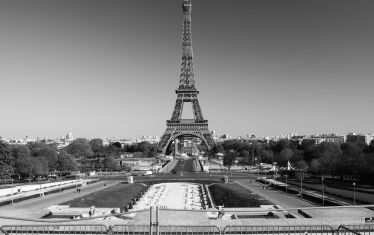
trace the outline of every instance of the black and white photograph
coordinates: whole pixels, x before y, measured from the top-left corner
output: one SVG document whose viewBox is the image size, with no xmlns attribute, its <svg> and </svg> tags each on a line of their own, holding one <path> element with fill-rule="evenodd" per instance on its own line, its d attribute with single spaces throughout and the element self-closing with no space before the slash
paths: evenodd
<svg viewBox="0 0 374 235">
<path fill-rule="evenodd" d="M 0 235 L 58 234 L 135 235 L 374 235 L 374 3 L 370 0 L 0 0 Z"/>
</svg>

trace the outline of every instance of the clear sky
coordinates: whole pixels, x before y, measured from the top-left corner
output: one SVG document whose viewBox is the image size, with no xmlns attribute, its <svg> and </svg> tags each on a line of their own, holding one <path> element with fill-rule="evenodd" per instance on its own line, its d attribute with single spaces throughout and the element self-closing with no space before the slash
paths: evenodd
<svg viewBox="0 0 374 235">
<path fill-rule="evenodd" d="M 134 137 L 142 135 L 161 135 L 166 127 L 165 121 L 170 118 L 174 105 L 180 72 L 182 19 L 181 0 L 0 0 L 0 136 L 6 138 L 37 137 L 59 137 L 71 130 L 75 137 Z M 204 117 L 209 120 L 209 128 L 219 133 L 229 133 L 234 136 L 252 134 L 259 136 L 285 134 L 296 130 L 299 134 L 332 133 L 344 134 L 348 132 L 373 133 L 374 101 L 374 0 L 193 0 L 192 27 L 196 87 L 200 90 L 199 99 Z"/>
</svg>

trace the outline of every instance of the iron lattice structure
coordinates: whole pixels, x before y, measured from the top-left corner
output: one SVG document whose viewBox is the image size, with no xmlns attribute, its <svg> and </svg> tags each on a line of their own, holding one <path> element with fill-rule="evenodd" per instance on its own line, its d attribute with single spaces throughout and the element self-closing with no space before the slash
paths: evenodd
<svg viewBox="0 0 374 235">
<path fill-rule="evenodd" d="M 176 91 L 177 97 L 173 113 L 171 119 L 166 121 L 167 128 L 161 138 L 158 146 L 164 155 L 168 147 L 172 141 L 181 136 L 187 136 L 196 137 L 202 140 L 210 150 L 215 144 L 215 142 L 208 128 L 208 120 L 204 120 L 198 99 L 199 91 L 196 89 L 195 84 L 193 68 L 193 54 L 192 45 L 191 22 L 191 13 L 192 7 L 191 0 L 184 0 L 182 5 L 184 17 L 183 26 L 182 55 L 181 71 L 178 89 Z M 183 104 L 186 102 L 191 102 L 193 111 L 194 119 L 182 119 Z"/>
</svg>

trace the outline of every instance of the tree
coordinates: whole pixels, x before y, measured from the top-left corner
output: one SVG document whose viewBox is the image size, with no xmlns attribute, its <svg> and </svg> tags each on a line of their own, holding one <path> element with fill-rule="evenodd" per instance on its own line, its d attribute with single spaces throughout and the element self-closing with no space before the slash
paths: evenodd
<svg viewBox="0 0 374 235">
<path fill-rule="evenodd" d="M 319 158 L 321 165 L 321 173 L 330 175 L 335 176 L 337 175 L 337 166 L 342 154 L 342 152 L 340 148 L 340 145 L 336 143 L 327 142 L 323 142 L 318 146 L 319 154 Z"/>
<path fill-rule="evenodd" d="M 261 151 L 260 149 L 259 161 L 262 162 L 270 163 L 274 162 L 274 154 L 272 150 L 270 149 L 262 149 Z"/>
<path fill-rule="evenodd" d="M 29 157 L 31 156 L 31 152 L 29 148 L 27 146 L 21 145 L 12 145 L 11 147 L 10 145 L 10 150 L 15 159 L 21 158 L 24 157 Z"/>
<path fill-rule="evenodd" d="M 356 175 L 361 171 L 359 170 L 363 169 L 366 164 L 365 158 L 364 158 L 361 147 L 357 144 L 353 143 L 343 143 L 341 146 L 342 151 L 342 155 L 341 159 L 338 163 L 338 172 L 342 179 L 343 174 L 344 175 Z"/>
<path fill-rule="evenodd" d="M 221 145 L 223 144 L 218 143 L 217 144 L 213 146 L 211 150 L 211 154 L 214 155 L 218 153 L 222 153 L 224 150 L 223 146 Z"/>
<path fill-rule="evenodd" d="M 374 139 L 372 140 L 371 141 L 368 146 L 364 149 L 364 152 L 370 154 L 370 153 L 374 153 Z"/>
<path fill-rule="evenodd" d="M 121 163 L 120 167 L 121 171 L 129 172 L 133 169 L 132 168 L 129 164 L 123 163 Z"/>
<path fill-rule="evenodd" d="M 310 172 L 315 175 L 320 177 L 321 175 L 321 171 L 322 165 L 320 159 L 313 159 L 310 164 L 309 169 Z"/>
<path fill-rule="evenodd" d="M 14 172 L 14 159 L 7 145 L 0 139 L 0 177 L 3 178 L 10 178 L 11 176 Z"/>
<path fill-rule="evenodd" d="M 280 153 L 278 158 L 276 158 L 280 166 L 281 165 L 285 165 L 291 158 L 294 154 L 294 153 L 291 148 L 287 148 L 283 149 Z"/>
<path fill-rule="evenodd" d="M 108 156 L 106 156 L 103 161 L 104 168 L 110 171 L 118 170 L 118 163 L 115 159 L 114 156 L 110 155 Z"/>
<path fill-rule="evenodd" d="M 93 152 L 91 146 L 87 140 L 83 138 L 78 138 L 69 144 L 66 148 L 66 152 L 73 155 L 77 158 L 88 158 L 93 156 Z"/>
<path fill-rule="evenodd" d="M 41 157 L 33 157 L 31 158 L 32 166 L 32 171 L 31 171 L 33 175 L 44 175 L 48 174 L 48 163 L 46 159 Z"/>
<path fill-rule="evenodd" d="M 42 161 L 47 163 L 47 171 L 51 171 L 55 170 L 56 166 L 57 159 L 58 153 L 56 148 L 50 145 L 45 145 L 32 155 L 36 157 L 43 158 L 44 160 Z"/>
<path fill-rule="evenodd" d="M 244 150 L 240 151 L 240 152 L 239 156 L 243 158 L 249 158 L 250 154 L 248 150 Z"/>
<path fill-rule="evenodd" d="M 15 166 L 17 173 L 23 176 L 29 176 L 30 179 L 31 177 L 31 176 L 33 168 L 33 162 L 31 157 L 23 155 L 18 157 L 15 162 Z"/>
<path fill-rule="evenodd" d="M 92 151 L 96 153 L 101 151 L 103 147 L 103 140 L 101 139 L 96 138 L 91 140 L 90 140 L 89 144 L 90 144 Z"/>
<path fill-rule="evenodd" d="M 276 153 L 281 153 L 281 151 L 286 149 L 289 148 L 290 148 L 290 144 L 291 144 L 289 140 L 287 139 L 280 139 L 279 141 L 274 144 L 272 148 L 274 152 L 274 153 L 278 154 Z"/>
<path fill-rule="evenodd" d="M 303 160 L 300 160 L 296 162 L 295 165 L 296 169 L 301 170 L 301 171 L 305 172 L 307 171 L 309 167 L 307 163 Z"/>
<path fill-rule="evenodd" d="M 70 172 L 72 171 L 76 171 L 78 167 L 73 155 L 67 153 L 67 152 L 63 150 L 61 151 L 60 152 L 58 156 L 56 169 L 60 171 L 61 172 L 66 172 L 66 171 Z"/>
<path fill-rule="evenodd" d="M 318 148 L 313 140 L 303 140 L 300 146 L 300 150 L 304 151 L 303 152 L 303 159 L 307 162 L 309 163 L 314 159 L 319 157 L 319 153 Z"/>
<path fill-rule="evenodd" d="M 227 167 L 229 170 L 230 171 L 231 166 L 235 161 L 237 156 L 237 152 L 234 150 L 228 150 L 230 151 L 226 151 L 226 152 L 223 159 L 223 165 Z"/>
</svg>

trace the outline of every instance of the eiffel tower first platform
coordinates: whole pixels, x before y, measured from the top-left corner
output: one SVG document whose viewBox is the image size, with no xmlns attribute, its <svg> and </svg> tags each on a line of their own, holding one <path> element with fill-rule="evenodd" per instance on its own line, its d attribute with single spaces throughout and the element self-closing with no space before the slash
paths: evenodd
<svg viewBox="0 0 374 235">
<path fill-rule="evenodd" d="M 177 97 L 173 113 L 171 119 L 166 121 L 167 128 L 160 140 L 158 147 L 164 155 L 168 147 L 174 140 L 180 137 L 196 137 L 202 140 L 209 149 L 210 149 L 216 144 L 208 128 L 208 120 L 204 120 L 198 99 L 199 92 L 196 88 L 195 85 L 193 69 L 193 53 L 192 46 L 191 23 L 191 11 L 192 9 L 191 0 L 184 0 L 182 5 L 184 17 L 183 26 L 182 57 L 181 72 L 178 89 L 176 91 Z M 191 102 L 193 111 L 194 119 L 181 119 L 182 116 L 183 106 L 185 102 Z"/>
</svg>

